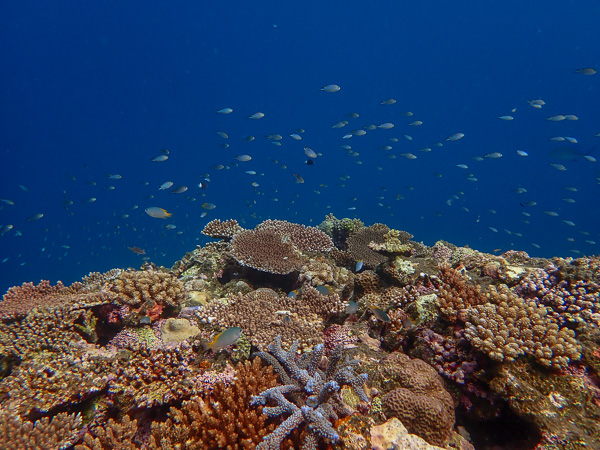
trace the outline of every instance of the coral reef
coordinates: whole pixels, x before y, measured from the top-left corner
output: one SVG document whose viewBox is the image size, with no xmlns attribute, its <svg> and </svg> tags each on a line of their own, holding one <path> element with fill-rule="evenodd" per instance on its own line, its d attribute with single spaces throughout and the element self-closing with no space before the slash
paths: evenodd
<svg viewBox="0 0 600 450">
<path fill-rule="evenodd" d="M 385 244 L 385 237 L 390 231 L 388 227 L 382 224 L 375 224 L 371 226 L 362 228 L 350 236 L 346 241 L 348 251 L 355 261 L 362 261 L 365 268 L 372 269 L 388 259 L 387 257 L 372 249 L 372 244 Z"/>
<path fill-rule="evenodd" d="M 91 273 L 73 284 L 27 283 L 9 289 L 0 302 L 0 441 L 4 448 L 73 448 L 77 450 L 187 448 L 192 449 L 241 448 L 370 448 L 411 445 L 421 448 L 550 448 L 555 449 L 594 448 L 599 440 L 600 394 L 600 257 L 538 259 L 515 249 L 496 256 L 439 240 L 432 248 L 412 240 L 411 234 L 376 224 L 366 228 L 359 219 L 338 219 L 330 215 L 317 228 L 270 219 L 247 231 L 234 220 L 214 220 L 205 226 L 203 234 L 220 240 L 190 250 L 170 270 L 146 261 L 141 268 Z M 231 327 L 243 328 L 236 343 L 207 350 L 207 341 Z"/>
<path fill-rule="evenodd" d="M 327 368 L 323 370 L 319 369 L 324 349 L 323 345 L 316 346 L 311 353 L 304 354 L 300 360 L 296 361 L 298 342 L 296 341 L 286 353 L 281 347 L 281 341 L 278 336 L 273 343 L 269 345 L 269 353 L 261 352 L 256 355 L 273 366 L 285 384 L 265 390 L 252 399 L 251 404 L 264 406 L 263 413 L 269 417 L 288 416 L 285 420 L 257 446 L 257 449 L 276 449 L 293 430 L 304 424 L 303 449 L 316 448 L 320 439 L 332 443 L 338 442 L 340 438 L 330 422 L 339 419 L 339 415 L 346 415 L 350 412 L 343 403 L 339 393 L 341 386 L 350 386 L 363 402 L 369 402 L 362 385 L 367 381 L 366 374 L 355 375 L 353 367 L 359 362 L 346 356 L 343 360 L 343 349 L 340 345 L 330 354 Z M 276 406 L 265 406 L 272 401 Z"/>
</svg>

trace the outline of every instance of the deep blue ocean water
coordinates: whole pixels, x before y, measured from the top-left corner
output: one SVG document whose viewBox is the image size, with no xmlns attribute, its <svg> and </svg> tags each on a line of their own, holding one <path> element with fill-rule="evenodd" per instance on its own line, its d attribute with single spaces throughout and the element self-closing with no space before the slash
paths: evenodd
<svg viewBox="0 0 600 450">
<path fill-rule="evenodd" d="M 573 73 L 579 68 L 600 68 L 600 5 L 597 1 L 485 2 L 439 0 L 418 2 L 375 1 L 325 2 L 154 2 L 6 2 L 0 8 L 1 57 L 0 86 L 1 167 L 0 190 L 0 290 L 27 281 L 72 282 L 91 271 L 104 271 L 114 267 L 139 267 L 143 259 L 126 247 L 143 247 L 151 261 L 168 266 L 207 239 L 199 234 L 208 220 L 234 218 L 248 228 L 270 217 L 316 225 L 329 213 L 407 230 L 430 246 L 439 238 L 485 251 L 524 250 L 535 256 L 573 256 L 597 254 L 600 241 L 600 161 L 600 81 L 600 76 Z M 396 126 L 342 139 L 345 133 L 388 122 Z M 149 217 L 143 210 L 156 205 L 174 214 L 166 220 Z M 167 180 L 190 189 L 181 195 L 157 190 Z M 305 146 L 319 153 L 314 165 L 306 164 Z M 547 121 L 553 115 L 576 115 L 578 120 Z M 546 104 L 539 110 L 526 102 L 542 98 Z M 578 143 L 552 141 L 551 137 L 574 137 Z M 168 148 L 168 161 L 150 161 Z M 322 86 L 339 84 L 339 92 L 323 92 Z M 264 137 L 280 133 L 280 147 Z M 256 121 L 246 117 L 260 111 L 266 116 Z M 229 115 L 215 113 L 226 106 L 235 110 Z M 446 141 L 454 133 L 465 133 L 461 140 Z M 331 128 L 342 119 L 350 122 L 344 128 Z M 301 142 L 289 137 L 304 128 Z M 501 158 L 471 159 L 500 152 Z M 253 160 L 237 162 L 237 155 L 250 155 Z M 26 221 L 36 214 L 45 214 L 41 219 Z M 207 189 L 197 187 L 207 177 Z M 380 104 L 393 97 L 395 105 Z M 407 125 L 419 119 L 422 126 Z M 300 185 L 293 173 L 305 179 Z"/>
</svg>

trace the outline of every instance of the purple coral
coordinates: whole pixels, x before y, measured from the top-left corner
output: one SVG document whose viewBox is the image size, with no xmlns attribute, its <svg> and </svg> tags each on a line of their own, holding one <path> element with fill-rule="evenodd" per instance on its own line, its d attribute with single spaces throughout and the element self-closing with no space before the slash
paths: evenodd
<svg viewBox="0 0 600 450">
<path fill-rule="evenodd" d="M 316 449 L 320 438 L 335 444 L 339 440 L 339 436 L 330 421 L 338 419 L 338 414 L 345 415 L 349 413 L 343 402 L 339 393 L 342 385 L 350 386 L 362 401 L 369 402 L 362 385 L 367 381 L 367 374 L 354 375 L 354 366 L 358 365 L 358 360 L 352 360 L 347 356 L 343 360 L 343 347 L 339 346 L 330 354 L 328 366 L 324 371 L 318 368 L 324 352 L 324 345 L 318 345 L 309 353 L 305 354 L 296 362 L 298 341 L 295 342 L 287 353 L 282 349 L 280 337 L 279 335 L 269 347 L 269 352 L 260 352 L 256 354 L 266 362 L 273 365 L 274 369 L 281 377 L 285 384 L 268 389 L 252 398 L 251 405 L 265 405 L 270 402 L 277 406 L 266 406 L 262 412 L 271 418 L 287 414 L 291 415 L 258 445 L 256 449 L 279 449 L 282 442 L 294 429 L 305 423 L 306 429 L 302 448 Z"/>
</svg>

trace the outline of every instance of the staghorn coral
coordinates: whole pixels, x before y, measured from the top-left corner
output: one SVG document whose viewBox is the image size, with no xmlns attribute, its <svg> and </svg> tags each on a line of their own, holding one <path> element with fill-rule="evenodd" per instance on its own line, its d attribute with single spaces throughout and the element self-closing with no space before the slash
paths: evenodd
<svg viewBox="0 0 600 450">
<path fill-rule="evenodd" d="M 251 399 L 251 405 L 264 405 L 263 413 L 268 417 L 288 416 L 286 420 L 282 423 L 258 445 L 256 449 L 279 449 L 282 442 L 293 430 L 305 424 L 302 448 L 315 450 L 320 439 L 336 444 L 340 440 L 339 435 L 332 426 L 331 421 L 338 420 L 339 415 L 348 415 L 350 412 L 341 399 L 340 390 L 343 386 L 350 386 L 363 402 L 368 403 L 368 399 L 363 387 L 367 379 L 366 374 L 354 375 L 354 368 L 359 362 L 348 357 L 343 358 L 343 346 L 337 346 L 330 355 L 327 368 L 322 370 L 318 367 L 323 356 L 324 349 L 323 345 L 316 346 L 311 353 L 306 353 L 296 362 L 298 343 L 297 340 L 286 353 L 282 348 L 279 336 L 269 346 L 269 352 L 260 352 L 256 355 L 273 366 L 285 384 L 265 390 Z M 277 406 L 265 406 L 273 402 Z"/>
<path fill-rule="evenodd" d="M 241 327 L 252 343 L 262 350 L 279 334 L 283 341 L 290 344 L 297 339 L 302 339 L 305 346 L 310 347 L 322 342 L 323 322 L 332 314 L 344 312 L 345 306 L 337 294 L 322 295 L 314 287 L 306 286 L 302 289 L 300 298 L 281 297 L 271 289 L 262 288 L 245 295 L 232 296 L 227 305 L 216 301 L 199 311 L 198 316 L 205 322 L 215 323 L 224 328 L 235 326 Z"/>
<path fill-rule="evenodd" d="M 288 222 L 279 220 L 266 220 L 257 226 L 255 230 L 271 230 L 281 236 L 283 240 L 291 242 L 298 250 L 305 251 L 314 251 L 327 252 L 333 248 L 333 243 L 327 234 L 317 228 Z"/>
<path fill-rule="evenodd" d="M 10 412 L 4 409 L 0 409 L 0 442 L 4 450 L 41 449 L 64 449 L 69 447 L 77 441 L 77 436 L 81 427 L 81 419 L 80 415 L 60 413 L 51 418 L 45 417 L 34 422 L 26 421 Z"/>
<path fill-rule="evenodd" d="M 548 313 L 546 308 L 537 304 L 534 300 L 525 300 L 511 292 L 506 286 L 502 285 L 497 288 L 490 286 L 487 296 L 488 303 L 479 305 L 468 309 L 469 320 L 466 324 L 465 336 L 473 346 L 488 354 L 493 359 L 497 361 L 511 361 L 522 355 L 532 356 L 541 364 L 548 367 L 567 367 L 571 360 L 576 360 L 580 358 L 580 347 L 576 340 L 574 331 L 565 327 L 560 327 L 556 321 Z"/>
<path fill-rule="evenodd" d="M 451 395 L 445 390 L 443 380 L 431 366 L 419 359 L 412 359 L 404 354 L 395 352 L 380 361 L 379 369 L 383 378 L 400 386 L 383 396 L 383 412 L 387 418 L 396 417 L 401 420 L 410 433 L 418 435 L 433 445 L 443 446 L 447 441 L 454 425 L 454 405 Z"/>
<path fill-rule="evenodd" d="M 267 435 L 275 429 L 275 425 L 267 422 L 262 406 L 254 407 L 250 405 L 252 397 L 264 390 L 274 387 L 277 383 L 272 367 L 263 365 L 259 357 L 250 362 L 238 363 L 235 369 L 235 381 L 228 386 L 218 383 L 209 395 L 194 398 L 184 402 L 180 408 L 171 407 L 168 419 L 163 423 L 155 423 L 152 427 L 152 439 L 163 448 L 180 448 L 184 444 L 186 449 L 216 449 L 227 448 L 232 450 L 243 449 L 253 449 Z"/>
<path fill-rule="evenodd" d="M 375 224 L 369 227 L 365 227 L 353 234 L 346 240 L 348 251 L 356 261 L 363 261 L 364 267 L 369 269 L 373 269 L 383 262 L 387 261 L 388 258 L 370 247 L 370 243 L 377 244 L 385 244 L 385 237 L 389 230 L 387 226 L 380 224 Z"/>
<path fill-rule="evenodd" d="M 223 221 L 219 219 L 214 219 L 206 224 L 201 233 L 204 235 L 214 238 L 217 238 L 225 240 L 229 240 L 233 238 L 236 234 L 244 230 L 235 219 L 231 219 Z"/>
<path fill-rule="evenodd" d="M 287 274 L 300 269 L 306 262 L 302 256 L 290 241 L 285 239 L 278 233 L 271 229 L 262 229 L 258 230 L 249 230 L 243 231 L 234 236 L 231 243 L 232 247 L 231 253 L 235 260 L 244 266 L 250 267 L 265 272 L 275 274 Z"/>
</svg>

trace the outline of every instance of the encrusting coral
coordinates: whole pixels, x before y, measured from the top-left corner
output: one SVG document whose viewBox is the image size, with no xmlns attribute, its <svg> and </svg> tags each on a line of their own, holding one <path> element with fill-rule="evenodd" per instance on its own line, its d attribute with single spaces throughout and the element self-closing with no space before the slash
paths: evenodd
<svg viewBox="0 0 600 450">
<path fill-rule="evenodd" d="M 265 406 L 262 413 L 269 417 L 288 416 L 285 420 L 257 446 L 257 449 L 279 449 L 282 442 L 293 430 L 305 423 L 302 449 L 316 449 L 320 439 L 335 444 L 340 438 L 330 422 L 337 420 L 340 415 L 347 415 L 351 412 L 341 399 L 340 390 L 343 386 L 350 386 L 363 402 L 368 403 L 368 398 L 363 388 L 367 378 L 366 374 L 354 375 L 354 367 L 358 364 L 358 360 L 351 360 L 348 356 L 343 354 L 343 346 L 338 346 L 330 354 L 327 368 L 322 371 L 319 367 L 324 351 L 324 345 L 319 345 L 296 361 L 298 345 L 297 340 L 286 353 L 281 347 L 281 341 L 278 336 L 273 343 L 269 345 L 269 352 L 260 352 L 255 354 L 273 366 L 285 385 L 270 388 L 253 397 L 251 404 Z M 266 406 L 273 403 L 277 406 Z"/>
</svg>

